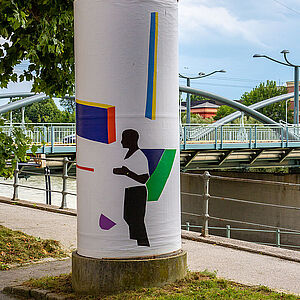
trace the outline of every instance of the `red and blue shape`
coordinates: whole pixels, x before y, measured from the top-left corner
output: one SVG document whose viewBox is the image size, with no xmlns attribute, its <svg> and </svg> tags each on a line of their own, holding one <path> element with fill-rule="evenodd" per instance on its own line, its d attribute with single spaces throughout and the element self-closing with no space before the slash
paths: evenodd
<svg viewBox="0 0 300 300">
<path fill-rule="evenodd" d="M 97 142 L 108 144 L 112 143 L 116 141 L 115 109 L 115 106 L 79 100 L 77 98 L 76 103 L 76 123 L 77 135 L 83 138 Z"/>
</svg>

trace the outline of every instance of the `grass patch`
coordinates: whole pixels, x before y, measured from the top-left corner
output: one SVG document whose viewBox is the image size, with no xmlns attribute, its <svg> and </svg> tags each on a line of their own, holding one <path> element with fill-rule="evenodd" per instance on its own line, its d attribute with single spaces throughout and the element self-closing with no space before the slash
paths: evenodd
<svg viewBox="0 0 300 300">
<path fill-rule="evenodd" d="M 58 258 L 66 256 L 66 253 L 62 249 L 58 241 L 50 240 L 44 240 L 31 236 L 19 231 L 14 231 L 1 225 L 0 226 L 0 270 L 4 270 L 9 269 L 11 265 L 17 264 L 21 264 L 29 262 L 38 260 L 49 257 Z"/>
<path fill-rule="evenodd" d="M 194 272 L 189 274 L 186 278 L 175 283 L 167 285 L 162 288 L 145 288 L 132 291 L 127 291 L 122 293 L 108 294 L 103 294 L 96 296 L 78 296 L 73 292 L 71 282 L 71 274 L 56 276 L 58 277 L 47 277 L 39 279 L 32 279 L 24 283 L 26 286 L 45 289 L 58 293 L 66 295 L 71 299 L 112 299 L 117 300 L 148 299 L 156 299 L 161 300 L 166 299 L 179 300 L 202 299 L 253 299 L 257 300 L 272 299 L 284 299 L 295 300 L 300 298 L 295 296 L 282 293 L 277 293 L 263 286 L 257 287 L 250 287 L 222 279 L 218 279 L 214 273 L 204 272 Z"/>
</svg>

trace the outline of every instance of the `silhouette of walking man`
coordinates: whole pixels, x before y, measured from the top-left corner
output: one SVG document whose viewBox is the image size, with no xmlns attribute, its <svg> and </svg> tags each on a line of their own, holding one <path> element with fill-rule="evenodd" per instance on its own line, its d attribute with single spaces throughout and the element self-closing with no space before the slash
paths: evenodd
<svg viewBox="0 0 300 300">
<path fill-rule="evenodd" d="M 138 246 L 150 246 L 148 239 L 144 220 L 146 209 L 147 192 L 146 183 L 149 178 L 148 163 L 147 159 L 143 152 L 139 149 L 138 144 L 139 135 L 137 131 L 132 129 L 123 130 L 121 143 L 123 148 L 128 148 L 128 151 L 124 159 L 125 160 L 124 165 L 120 168 L 113 168 L 113 174 L 126 176 L 132 179 L 136 182 L 135 186 L 125 188 L 124 205 L 124 213 L 123 217 L 129 227 L 129 231 L 130 239 L 136 240 Z"/>
</svg>

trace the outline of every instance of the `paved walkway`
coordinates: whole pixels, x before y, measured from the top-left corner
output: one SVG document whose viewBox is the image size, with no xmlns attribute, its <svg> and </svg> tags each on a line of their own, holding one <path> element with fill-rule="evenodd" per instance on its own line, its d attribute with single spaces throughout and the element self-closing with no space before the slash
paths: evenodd
<svg viewBox="0 0 300 300">
<path fill-rule="evenodd" d="M 291 292 L 300 295 L 300 263 L 263 255 L 248 252 L 192 240 L 183 239 L 183 249 L 188 252 L 188 266 L 191 271 L 202 271 L 206 269 L 210 271 L 216 271 L 218 276 L 238 282 L 251 285 L 265 285 L 273 289 Z M 7 204 L 0 203 L 0 224 L 10 228 L 20 230 L 26 233 L 43 238 L 57 239 L 68 249 L 74 249 L 76 244 L 76 217 Z M 70 272 L 71 268 L 71 263 L 69 258 L 68 260 L 35 264 L 23 267 L 0 272 L 0 290 L 7 285 L 19 283 L 32 277 L 40 277 L 46 275 L 53 275 Z"/>
</svg>

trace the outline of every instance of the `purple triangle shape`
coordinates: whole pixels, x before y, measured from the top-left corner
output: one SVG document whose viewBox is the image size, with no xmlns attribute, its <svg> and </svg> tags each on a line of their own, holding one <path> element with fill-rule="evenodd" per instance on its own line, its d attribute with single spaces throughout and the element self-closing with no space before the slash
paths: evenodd
<svg viewBox="0 0 300 300">
<path fill-rule="evenodd" d="M 117 224 L 110 219 L 102 214 L 100 215 L 99 224 L 100 228 L 104 230 L 109 230 Z"/>
</svg>

